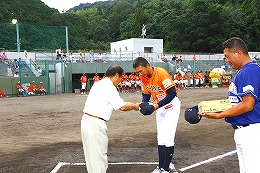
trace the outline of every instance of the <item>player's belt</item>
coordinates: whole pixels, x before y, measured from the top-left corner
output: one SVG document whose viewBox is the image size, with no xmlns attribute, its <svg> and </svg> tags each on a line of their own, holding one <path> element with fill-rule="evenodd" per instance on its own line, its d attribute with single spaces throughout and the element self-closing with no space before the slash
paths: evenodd
<svg viewBox="0 0 260 173">
<path fill-rule="evenodd" d="M 237 125 L 233 125 L 232 123 L 233 130 L 234 128 L 235 130 L 238 129 L 249 126 L 251 124 L 239 125 L 241 126 Z"/>
<path fill-rule="evenodd" d="M 84 114 L 89 116 L 95 118 L 105 121 L 106 121 L 106 120 L 100 117 L 96 116 L 86 113 L 84 113 Z"/>
</svg>

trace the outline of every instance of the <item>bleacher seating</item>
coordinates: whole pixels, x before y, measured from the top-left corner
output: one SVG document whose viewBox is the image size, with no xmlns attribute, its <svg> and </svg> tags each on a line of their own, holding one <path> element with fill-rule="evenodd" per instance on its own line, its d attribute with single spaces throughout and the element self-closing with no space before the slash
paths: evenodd
<svg viewBox="0 0 260 173">
<path fill-rule="evenodd" d="M 0 76 L 6 76 L 7 75 L 7 71 L 6 68 L 7 70 L 7 65 L 5 63 L 1 62 L 0 63 Z"/>
<path fill-rule="evenodd" d="M 16 71 L 20 73 L 21 76 L 26 76 L 27 73 L 29 77 L 30 76 L 35 76 L 28 65 L 24 62 L 26 61 L 22 61 L 21 66 L 20 64 L 20 69 L 15 70 L 12 72 L 16 72 Z M 8 64 L 7 62 L 0 62 L 0 76 L 4 76 L 3 77 L 7 76 L 7 72 Z"/>
<path fill-rule="evenodd" d="M 22 64 L 20 66 L 20 72 L 22 76 L 26 76 L 24 75 L 28 74 L 28 76 L 35 76 L 32 71 L 30 67 L 23 61 L 22 60 Z"/>
</svg>

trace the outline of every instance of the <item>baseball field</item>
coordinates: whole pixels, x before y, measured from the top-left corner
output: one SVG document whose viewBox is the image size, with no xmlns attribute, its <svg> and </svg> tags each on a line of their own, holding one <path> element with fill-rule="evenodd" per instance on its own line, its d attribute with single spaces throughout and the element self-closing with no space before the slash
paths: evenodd
<svg viewBox="0 0 260 173">
<path fill-rule="evenodd" d="M 0 99 L 0 104 L 1 108 L 0 113 L 0 173 L 80 173 L 87 172 L 85 165 L 80 132 L 80 124 L 82 112 L 87 95 L 82 95 L 72 93 L 66 94 L 40 96 L 20 97 L 12 97 Z M 194 125 L 188 124 L 184 118 L 184 112 L 186 108 L 196 105 L 201 101 L 210 100 L 225 99 L 227 95 L 227 88 L 193 88 L 180 90 L 178 95 L 182 103 L 180 116 L 176 134 L 175 145 L 175 153 L 173 162 L 178 172 L 191 173 L 235 173 L 239 172 L 237 156 L 235 152 L 235 145 L 233 139 L 233 128 L 223 120 L 202 119 L 198 124 Z M 143 116 L 140 112 L 134 111 L 126 112 L 114 111 L 112 117 L 108 123 L 109 144 L 108 155 L 109 164 L 108 173 L 149 173 L 156 167 L 157 159 L 157 150 L 155 116 L 154 112 L 151 116 Z M 141 92 L 135 92 L 133 93 L 122 93 L 120 94 L 125 101 L 137 102 L 141 101 Z"/>
</svg>

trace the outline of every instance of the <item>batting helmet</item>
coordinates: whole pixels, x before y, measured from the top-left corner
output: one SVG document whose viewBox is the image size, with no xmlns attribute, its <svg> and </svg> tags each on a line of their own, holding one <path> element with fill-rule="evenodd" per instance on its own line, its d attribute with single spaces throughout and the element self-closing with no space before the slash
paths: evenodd
<svg viewBox="0 0 260 173">
<path fill-rule="evenodd" d="M 154 111 L 154 107 L 152 103 L 148 102 L 142 102 L 139 106 L 139 108 L 140 112 L 144 115 L 151 115 Z"/>
<path fill-rule="evenodd" d="M 185 120 L 191 124 L 195 124 L 199 123 L 200 119 L 201 121 L 202 116 L 198 114 L 198 106 L 195 106 L 191 108 L 187 108 L 185 111 Z"/>
</svg>

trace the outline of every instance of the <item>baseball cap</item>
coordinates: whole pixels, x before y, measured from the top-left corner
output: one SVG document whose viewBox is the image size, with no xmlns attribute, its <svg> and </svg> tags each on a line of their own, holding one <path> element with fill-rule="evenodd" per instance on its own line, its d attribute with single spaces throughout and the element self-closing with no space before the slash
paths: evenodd
<svg viewBox="0 0 260 173">
<path fill-rule="evenodd" d="M 185 120 L 191 124 L 195 124 L 199 123 L 202 117 L 202 116 L 198 114 L 198 105 L 195 106 L 190 108 L 187 108 L 185 111 L 185 115 L 184 113 L 185 117 Z"/>
<path fill-rule="evenodd" d="M 139 108 L 140 112 L 144 115 L 150 115 L 154 112 L 154 108 L 153 103 L 149 102 L 142 102 L 139 106 Z"/>
</svg>

